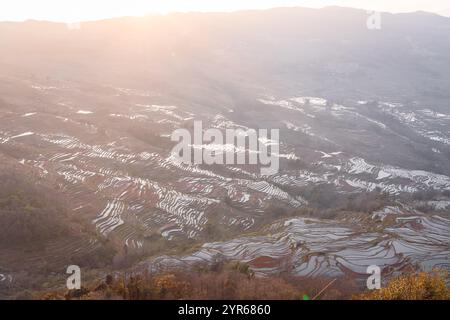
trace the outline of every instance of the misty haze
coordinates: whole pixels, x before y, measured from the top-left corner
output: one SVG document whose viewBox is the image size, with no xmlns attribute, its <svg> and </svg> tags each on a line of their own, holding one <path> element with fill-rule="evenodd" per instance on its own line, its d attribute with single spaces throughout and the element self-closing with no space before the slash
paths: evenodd
<svg viewBox="0 0 450 320">
<path fill-rule="evenodd" d="M 337 299 L 449 299 L 450 234 L 450 18 L 427 12 L 381 14 L 353 8 L 327 7 L 322 9 L 284 8 L 230 12 L 184 13 L 115 18 L 70 24 L 32 20 L 0 23 L 0 299 Z M 177 132 L 193 133 L 197 120 L 206 134 L 184 145 L 184 158 L 173 152 L 182 141 L 174 139 Z M 430 292 L 402 292 L 396 283 L 416 276 Z M 241 132 L 269 132 L 240 146 L 225 138 L 227 130 L 239 141 Z M 81 272 L 81 286 L 70 287 L 68 267 Z M 370 270 L 380 271 L 378 287 L 372 291 Z M 190 157 L 209 157 L 209 162 L 188 161 Z M 224 161 L 240 154 L 243 163 Z M 211 164 L 213 155 L 224 159 Z"/>
</svg>

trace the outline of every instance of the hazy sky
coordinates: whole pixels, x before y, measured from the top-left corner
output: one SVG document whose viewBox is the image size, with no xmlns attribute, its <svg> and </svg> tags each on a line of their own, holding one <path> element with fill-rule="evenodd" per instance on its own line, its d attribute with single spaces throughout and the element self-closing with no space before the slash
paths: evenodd
<svg viewBox="0 0 450 320">
<path fill-rule="evenodd" d="M 445 0 L 0 0 L 0 20 L 22 21 L 28 19 L 33 19 L 71 22 L 89 20 L 128 15 L 144 15 L 148 13 L 165 13 L 173 11 L 231 11 L 245 9 L 260 9 L 284 6 L 297 6 L 320 7 L 331 5 L 336 5 L 394 12 L 403 12 L 420 10 L 440 13 L 447 12 L 450 16 L 450 0 Z"/>
</svg>

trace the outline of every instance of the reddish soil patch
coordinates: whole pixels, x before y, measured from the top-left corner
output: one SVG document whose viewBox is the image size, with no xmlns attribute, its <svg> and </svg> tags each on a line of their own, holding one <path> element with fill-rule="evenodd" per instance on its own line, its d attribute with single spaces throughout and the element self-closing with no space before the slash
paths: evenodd
<svg viewBox="0 0 450 320">
<path fill-rule="evenodd" d="M 251 268 L 273 268 L 279 266 L 279 259 L 266 256 L 260 256 L 262 257 L 258 257 L 252 260 L 248 263 Z"/>
</svg>

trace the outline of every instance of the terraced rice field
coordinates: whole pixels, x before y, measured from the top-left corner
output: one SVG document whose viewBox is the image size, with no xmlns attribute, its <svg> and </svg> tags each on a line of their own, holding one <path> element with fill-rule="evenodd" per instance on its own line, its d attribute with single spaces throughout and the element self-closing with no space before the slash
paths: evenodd
<svg viewBox="0 0 450 320">
<path fill-rule="evenodd" d="M 300 97 L 278 101 L 274 98 L 259 101 L 273 112 L 271 127 L 286 128 L 280 144 L 280 172 L 270 176 L 262 176 L 258 167 L 220 165 L 212 166 L 181 163 L 171 152 L 170 132 L 181 126 L 190 127 L 197 116 L 191 108 L 173 103 L 152 102 L 152 97 L 116 89 L 117 97 L 127 97 L 128 107 L 110 106 L 106 109 L 91 107 L 94 103 L 83 103 L 58 98 L 59 87 L 46 90 L 35 84 L 36 90 L 57 101 L 58 111 L 53 113 L 38 108 L 8 112 L 0 133 L 0 145 L 10 153 L 9 160 L 21 169 L 36 173 L 39 179 L 51 184 L 68 199 L 67 205 L 72 215 L 94 230 L 95 236 L 85 241 L 49 246 L 46 251 L 52 266 L 60 268 L 69 258 L 99 250 L 107 240 L 117 249 L 144 255 L 155 247 L 155 235 L 168 243 L 182 243 L 187 240 L 204 241 L 213 226 L 226 232 L 227 241 L 204 244 L 198 252 L 184 256 L 165 256 L 157 254 L 145 263 L 145 267 L 154 270 L 192 266 L 198 263 L 210 264 L 221 260 L 244 261 L 260 276 L 287 271 L 297 275 L 310 276 L 364 275 L 368 264 L 382 265 L 386 273 L 392 274 L 405 268 L 421 266 L 425 268 L 439 267 L 448 268 L 449 246 L 449 221 L 436 215 L 417 214 L 410 210 L 406 214 L 402 208 L 390 207 L 373 213 L 373 219 L 381 221 L 383 227 L 362 227 L 367 222 L 300 218 L 274 223 L 273 211 L 294 212 L 311 205 L 301 190 L 318 186 L 329 186 L 339 194 L 352 195 L 378 190 L 394 196 L 429 190 L 450 191 L 450 176 L 420 169 L 407 169 L 394 164 L 377 161 L 375 156 L 364 158 L 364 153 L 353 154 L 339 131 L 317 130 L 318 122 L 328 118 L 345 126 L 349 118 L 357 119 L 367 127 L 375 126 L 390 133 L 389 125 L 358 110 L 356 106 L 365 104 L 355 102 L 350 106 L 337 105 L 322 98 Z M 389 112 L 404 124 L 413 123 L 412 129 L 423 135 L 417 128 L 428 121 L 449 121 L 448 117 L 427 109 L 408 118 L 399 111 L 403 106 L 380 105 L 381 113 Z M 251 122 L 239 122 L 233 113 L 207 111 L 201 114 L 205 128 L 249 130 Z M 425 203 L 439 212 L 449 207 L 445 197 Z M 303 145 L 295 142 L 307 136 L 312 145 Z M 27 261 L 31 263 L 42 258 L 30 256 Z M 254 231 L 260 236 L 241 236 Z M 9 277 L 3 273 L 0 280 Z"/>
<path fill-rule="evenodd" d="M 229 241 L 204 244 L 200 250 L 188 255 L 180 257 L 161 256 L 144 262 L 139 266 L 150 271 L 171 270 L 181 268 L 190 268 L 204 264 L 209 265 L 222 261 L 237 261 L 247 263 L 257 275 L 264 276 L 285 272 L 290 272 L 296 275 L 309 277 L 318 276 L 336 277 L 345 275 L 355 277 L 363 280 L 367 278 L 367 268 L 372 265 L 381 266 L 384 275 L 391 276 L 409 268 L 416 268 L 430 271 L 437 268 L 450 270 L 450 220 L 436 215 L 428 216 L 408 211 L 399 207 L 385 209 L 373 214 L 374 224 L 363 223 L 358 219 L 351 221 L 334 221 L 303 218 L 297 218 L 276 223 L 268 227 L 264 235 L 237 238 Z M 384 218 L 391 217 L 391 222 L 380 228 L 380 224 L 374 221 L 379 219 L 380 212 Z"/>
</svg>

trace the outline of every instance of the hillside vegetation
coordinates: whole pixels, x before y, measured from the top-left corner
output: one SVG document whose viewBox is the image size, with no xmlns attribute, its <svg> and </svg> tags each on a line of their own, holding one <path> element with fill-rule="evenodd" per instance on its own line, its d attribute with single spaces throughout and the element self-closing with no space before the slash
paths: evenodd
<svg viewBox="0 0 450 320">
<path fill-rule="evenodd" d="M 441 271 L 414 273 L 401 276 L 392 280 L 382 289 L 364 293 L 354 294 L 362 291 L 354 281 L 345 278 L 335 279 L 315 277 L 309 278 L 281 275 L 266 277 L 256 277 L 246 264 L 234 263 L 220 266 L 216 269 L 164 273 L 152 275 L 146 273 L 136 274 L 127 274 L 115 277 L 108 275 L 104 281 L 94 282 L 78 290 L 72 290 L 65 293 L 59 292 L 49 292 L 39 296 L 40 299 L 46 299 L 119 300 L 149 300 L 174 299 L 188 300 L 206 299 L 221 300 L 225 299 L 238 300 L 325 300 L 335 299 L 346 300 L 350 299 L 359 300 L 450 300 L 450 287 L 446 285 L 447 274 Z"/>
<path fill-rule="evenodd" d="M 450 288 L 447 284 L 448 276 L 447 272 L 435 271 L 430 273 L 423 272 L 415 274 L 410 274 L 401 276 L 393 280 L 385 287 L 378 290 L 363 294 L 355 297 L 355 299 L 368 300 L 450 300 Z"/>
<path fill-rule="evenodd" d="M 0 244 L 7 244 L 10 246 L 28 244 L 35 242 L 41 243 L 67 233 L 68 228 L 63 219 L 67 218 L 66 211 L 61 203 L 50 190 L 43 186 L 38 186 L 29 182 L 26 178 L 14 172 L 5 173 L 0 173 L 0 181 L 2 182 L 0 186 Z"/>
</svg>

